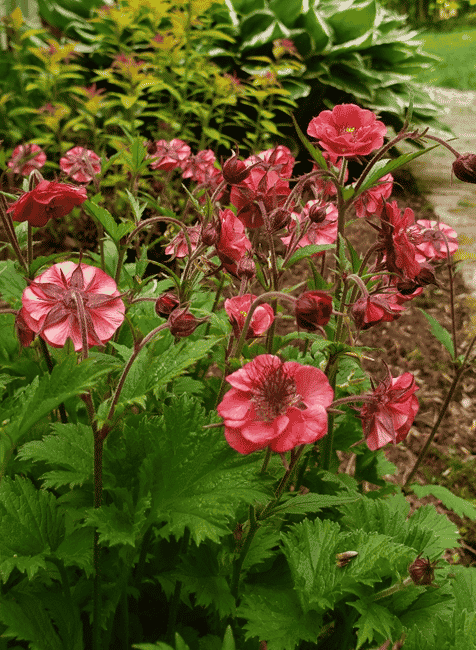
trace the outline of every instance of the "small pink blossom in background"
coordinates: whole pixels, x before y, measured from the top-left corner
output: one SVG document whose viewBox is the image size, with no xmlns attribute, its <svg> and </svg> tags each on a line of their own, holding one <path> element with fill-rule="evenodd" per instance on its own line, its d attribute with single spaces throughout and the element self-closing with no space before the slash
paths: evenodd
<svg viewBox="0 0 476 650">
<path fill-rule="evenodd" d="M 214 165 L 216 157 L 213 151 L 208 149 L 199 151 L 196 155 L 192 155 L 181 164 L 182 172 L 182 176 L 185 178 L 190 178 L 194 181 L 200 183 L 207 183 L 216 175 L 220 174 L 220 171 Z"/>
<path fill-rule="evenodd" d="M 115 281 L 100 269 L 80 263 L 68 261 L 55 264 L 38 276 L 23 292 L 21 314 L 27 326 L 53 347 L 63 347 L 68 339 L 72 340 L 76 351 L 82 350 L 82 340 L 81 323 L 85 322 L 88 346 L 102 345 L 109 341 L 124 320 L 125 307 L 118 291 Z"/>
<path fill-rule="evenodd" d="M 186 258 L 189 254 L 189 250 L 187 240 L 183 228 L 179 232 L 165 249 L 165 253 L 168 255 L 172 255 L 176 258 Z M 187 227 L 187 234 L 189 238 L 192 252 L 196 250 L 200 236 L 201 226 L 198 224 L 193 226 Z"/>
<path fill-rule="evenodd" d="M 74 180 L 81 183 L 87 183 L 93 180 L 94 176 L 101 172 L 101 159 L 94 151 L 78 146 L 68 150 L 60 160 L 60 169 Z"/>
<path fill-rule="evenodd" d="M 226 381 L 233 387 L 227 392 L 217 409 L 224 421 L 226 438 L 231 447 L 243 454 L 270 447 L 274 451 L 281 453 L 288 451 L 299 445 L 313 443 L 322 438 L 327 432 L 327 409 L 332 402 L 334 394 L 325 374 L 317 368 L 293 362 L 284 362 L 276 356 L 266 354 L 258 356 L 239 370 L 226 377 Z"/>
<path fill-rule="evenodd" d="M 155 170 L 169 171 L 181 167 L 191 157 L 191 148 L 183 141 L 179 139 L 172 139 L 171 141 L 163 140 L 154 141 L 154 149 L 148 154 L 147 158 L 158 158 L 150 162 L 150 167 Z"/>
<path fill-rule="evenodd" d="M 245 228 L 243 224 L 234 214 L 231 209 L 226 209 L 220 212 L 220 237 L 216 247 L 218 256 L 224 267 L 232 274 L 236 276 L 239 262 L 252 247 L 251 243 L 245 233 Z"/>
<path fill-rule="evenodd" d="M 310 122 L 307 131 L 309 136 L 319 141 L 319 145 L 330 153 L 347 158 L 358 156 L 364 156 L 381 147 L 383 143 L 387 128 L 382 122 L 378 120 L 375 114 L 354 104 L 342 104 L 334 107 L 332 111 L 324 110 Z"/>
<path fill-rule="evenodd" d="M 355 200 L 354 205 L 356 211 L 357 217 L 361 218 L 375 216 L 380 217 L 384 208 L 384 200 L 389 198 L 393 189 L 393 177 L 390 173 L 379 179 L 378 185 L 364 192 Z"/>
<path fill-rule="evenodd" d="M 301 248 L 309 245 L 317 245 L 332 244 L 337 239 L 338 219 L 338 212 L 336 206 L 331 203 L 325 204 L 326 214 L 325 219 L 319 223 L 311 223 L 304 236 L 300 238 L 297 244 L 297 248 Z M 296 229 L 296 222 L 299 222 L 302 231 L 309 216 L 309 211 L 313 205 L 321 205 L 321 202 L 317 200 L 309 200 L 303 208 L 301 215 L 295 212 L 291 213 L 293 218 L 288 227 L 289 235 L 280 239 L 287 247 L 293 238 L 294 232 Z M 317 253 L 318 257 L 323 253 Z"/>
<path fill-rule="evenodd" d="M 359 416 L 362 420 L 364 434 L 370 450 L 375 451 L 390 442 L 396 444 L 402 441 L 409 432 L 419 407 L 418 401 L 414 394 L 418 390 L 413 374 L 408 372 L 394 379 L 390 374 L 374 389 L 373 394 L 367 395 L 363 405 L 359 410 Z"/>
<path fill-rule="evenodd" d="M 359 299 L 354 303 L 351 309 L 352 316 L 358 329 L 364 330 L 380 322 L 389 322 L 398 319 L 404 309 L 401 303 L 406 300 L 400 301 L 395 294 L 387 294 L 383 293 L 370 295 Z"/>
<path fill-rule="evenodd" d="M 420 241 L 415 244 L 417 251 L 422 255 L 417 255 L 417 260 L 422 263 L 424 260 L 441 259 L 447 259 L 448 251 L 451 256 L 458 248 L 457 233 L 449 226 L 443 223 L 439 223 L 435 220 L 418 220 L 416 223 L 420 230 Z M 445 237 L 449 247 L 446 246 Z"/>
<path fill-rule="evenodd" d="M 258 163 L 263 163 L 263 167 L 266 169 L 272 169 L 278 172 L 280 176 L 284 179 L 291 177 L 295 162 L 295 158 L 293 157 L 289 148 L 283 145 L 279 145 L 274 148 L 263 151 L 256 155 L 249 156 L 244 162 L 249 166 Z"/>
<path fill-rule="evenodd" d="M 39 169 L 44 166 L 47 158 L 46 155 L 38 145 L 29 143 L 19 145 L 13 150 L 11 159 L 7 164 L 12 170 L 14 173 L 18 173 L 27 176 L 35 169 Z M 33 152 L 36 155 L 32 156 Z"/>
<path fill-rule="evenodd" d="M 244 324 L 252 304 L 257 297 L 251 294 L 244 294 L 244 295 L 231 298 L 225 300 L 224 307 L 233 328 L 234 337 L 239 338 L 243 329 Z M 260 304 L 255 310 L 251 319 L 245 339 L 255 338 L 260 336 L 266 332 L 274 321 L 274 313 L 272 307 L 268 304 Z"/>
<path fill-rule="evenodd" d="M 8 208 L 7 212 L 12 212 L 12 220 L 22 222 L 27 221 L 33 226 L 38 227 L 42 227 L 52 218 L 60 218 L 65 216 L 71 212 L 75 206 L 82 204 L 87 198 L 87 193 L 85 188 L 67 184 L 43 180 L 32 190 L 24 194 Z"/>
<path fill-rule="evenodd" d="M 230 201 L 237 209 L 237 218 L 248 228 L 256 228 L 262 226 L 264 223 L 262 211 L 257 203 L 262 202 L 266 213 L 270 213 L 274 209 L 283 205 L 287 197 L 291 192 L 288 182 L 283 179 L 277 172 L 272 170 L 268 171 L 259 167 L 254 167 L 246 179 L 237 185 L 233 186 L 230 193 Z"/>
</svg>

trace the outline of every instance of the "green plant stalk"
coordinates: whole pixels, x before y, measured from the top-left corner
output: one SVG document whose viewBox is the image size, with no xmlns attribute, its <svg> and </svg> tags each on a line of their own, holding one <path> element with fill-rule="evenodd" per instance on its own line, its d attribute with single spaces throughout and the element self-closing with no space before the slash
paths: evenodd
<svg viewBox="0 0 476 650">
<path fill-rule="evenodd" d="M 372 602 L 382 599 L 404 589 L 408 586 L 414 583 L 411 577 L 407 577 L 401 582 L 395 584 L 388 588 L 376 593 L 372 598 Z"/>
<path fill-rule="evenodd" d="M 476 334 L 472 339 L 469 345 L 461 365 L 454 378 L 438 417 L 428 438 L 424 446 L 420 452 L 416 461 L 412 469 L 405 482 L 403 487 L 407 487 L 412 480 L 414 476 L 425 456 L 433 440 L 444 417 L 451 401 L 457 385 L 466 367 L 469 356 L 476 341 Z"/>
</svg>

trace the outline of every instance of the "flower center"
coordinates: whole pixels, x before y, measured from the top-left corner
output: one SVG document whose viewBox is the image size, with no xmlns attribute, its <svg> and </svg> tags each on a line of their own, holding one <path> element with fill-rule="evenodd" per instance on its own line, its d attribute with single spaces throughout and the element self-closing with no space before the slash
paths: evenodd
<svg viewBox="0 0 476 650">
<path fill-rule="evenodd" d="M 70 289 L 65 291 L 62 297 L 62 301 L 66 309 L 72 311 L 77 312 L 78 308 L 78 296 L 83 293 L 75 289 Z M 87 296 L 83 294 L 83 299 L 86 303 Z"/>
<path fill-rule="evenodd" d="M 251 399 L 254 404 L 257 416 L 262 421 L 269 422 L 281 415 L 285 414 L 288 408 L 292 406 L 305 410 L 306 406 L 302 401 L 302 397 L 296 392 L 296 384 L 293 378 L 287 375 L 281 366 L 270 369 L 267 375 L 262 380 Z"/>
</svg>

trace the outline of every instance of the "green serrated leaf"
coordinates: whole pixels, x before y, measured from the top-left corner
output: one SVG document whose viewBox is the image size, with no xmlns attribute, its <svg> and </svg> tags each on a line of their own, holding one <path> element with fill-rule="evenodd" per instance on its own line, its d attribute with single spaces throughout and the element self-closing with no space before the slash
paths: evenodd
<svg viewBox="0 0 476 650">
<path fill-rule="evenodd" d="M 16 477 L 15 482 L 5 476 L 0 486 L 0 573 L 6 582 L 13 568 L 18 568 L 21 572 L 26 571 L 30 579 L 35 575 L 40 568 L 46 568 L 45 558 L 56 550 L 63 539 L 65 531 L 64 520 L 64 514 L 58 509 L 54 495 L 44 490 L 37 490 L 28 479 Z"/>
<path fill-rule="evenodd" d="M 9 303 L 12 307 L 16 308 L 21 306 L 21 298 L 23 291 L 27 285 L 24 276 L 17 271 L 14 262 L 10 260 L 0 261 L 0 294 L 5 301 Z"/>
<path fill-rule="evenodd" d="M 422 308 L 418 308 L 421 313 L 425 316 L 430 325 L 430 331 L 440 343 L 444 346 L 451 356 L 453 360 L 455 355 L 453 341 L 450 333 L 432 316 L 426 312 Z"/>
<path fill-rule="evenodd" d="M 431 494 L 441 501 L 445 507 L 451 509 L 460 517 L 467 517 L 473 520 L 476 520 L 476 507 L 467 500 L 455 495 L 448 489 L 440 485 L 427 485 L 411 484 L 411 488 L 419 498 L 423 498 Z"/>
<path fill-rule="evenodd" d="M 291 257 L 286 264 L 285 268 L 289 268 L 297 262 L 310 256 L 324 251 L 333 249 L 336 247 L 331 244 L 315 245 L 313 244 L 302 247 L 295 251 Z"/>
<path fill-rule="evenodd" d="M 349 495 L 347 492 L 340 495 L 330 495 L 309 493 L 304 495 L 298 494 L 290 496 L 286 501 L 273 509 L 273 513 L 286 513 L 305 514 L 311 512 L 318 512 L 323 508 L 341 505 L 358 501 L 362 497 L 359 495 Z"/>
<path fill-rule="evenodd" d="M 118 241 L 117 232 L 117 225 L 112 215 L 107 209 L 103 208 L 92 201 L 88 199 L 81 205 L 89 215 L 97 219 L 104 229 L 111 237 L 114 241 Z"/>
<path fill-rule="evenodd" d="M 361 601 L 349 602 L 361 615 L 354 625 L 358 630 L 356 650 L 362 647 L 367 640 L 370 644 L 377 636 L 378 640 L 390 638 L 396 638 L 399 632 L 401 633 L 401 624 L 395 616 L 384 607 L 376 603 L 366 603 Z"/>
<path fill-rule="evenodd" d="M 131 507 L 132 504 L 123 503 L 121 510 L 114 504 L 104 505 L 100 508 L 92 509 L 88 510 L 85 524 L 92 526 L 98 531 L 100 544 L 107 544 L 108 546 L 125 545 L 135 547 L 139 539 L 144 534 L 142 528 L 146 520 L 146 513 L 150 505 L 150 500 L 146 497 L 139 499 L 138 505 Z"/>
</svg>

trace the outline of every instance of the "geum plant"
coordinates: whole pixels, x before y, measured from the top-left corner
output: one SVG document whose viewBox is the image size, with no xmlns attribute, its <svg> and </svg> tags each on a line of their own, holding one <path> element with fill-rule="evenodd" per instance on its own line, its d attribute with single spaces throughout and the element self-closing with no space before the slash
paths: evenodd
<svg viewBox="0 0 476 650">
<path fill-rule="evenodd" d="M 59 181 L 41 178 L 42 152 L 26 143 L 15 152 L 9 169 L 16 184 L 25 175 L 23 195 L 1 195 L 5 248 L 15 259 L 1 261 L 0 288 L 3 295 L 1 353 L 2 364 L 0 517 L 1 647 L 26 642 L 36 650 L 129 648 L 256 649 L 281 650 L 403 647 L 407 650 L 476 648 L 476 570 L 449 564 L 444 553 L 457 546 L 458 528 L 429 504 L 412 512 L 405 496 L 423 453 L 403 487 L 382 478 L 396 471 L 381 448 L 405 440 L 419 407 L 417 383 L 410 371 L 395 377 L 391 368 L 372 360 L 372 350 L 358 343 L 363 330 L 397 319 L 430 283 L 441 283 L 447 271 L 452 305 L 456 233 L 444 223 L 420 220 L 391 200 L 393 171 L 423 151 L 390 160 L 386 155 L 400 140 L 432 138 L 407 127 L 385 143 L 386 127 L 372 112 L 346 103 L 320 113 L 306 128 L 312 143 L 297 129 L 315 164 L 306 174 L 293 179 L 294 160 L 286 146 L 279 146 L 241 160 L 236 152 L 219 168 L 210 152 L 193 153 L 184 140 L 160 141 L 146 147 L 133 140 L 130 146 L 138 163 L 124 216 L 111 214 L 102 204 L 100 162 L 92 150 L 74 148 L 62 158 Z M 43 257 L 35 255 L 35 234 L 73 211 L 83 210 L 98 221 L 99 251 Z M 146 205 L 138 200 L 139 179 L 147 166 L 168 183 L 182 173 L 183 217 L 151 197 Z M 428 314 L 431 327 L 453 357 L 454 380 L 423 454 L 434 437 L 461 375 L 468 366 L 475 339 L 459 342 Z M 155 262 L 157 274 L 151 275 L 144 232 L 155 232 L 156 223 L 164 223 L 167 263 Z M 437 496 L 457 512 L 475 518 L 475 507 L 441 488 Z M 473 181 L 472 157 L 458 155 L 454 172 Z M 348 160 L 362 161 L 360 177 L 348 184 Z M 342 470 L 340 460 L 355 455 L 354 475 Z M 377 377 L 369 379 L 361 364 L 370 362 Z M 156 215 L 141 218 L 151 204 Z"/>
</svg>

